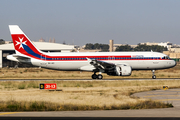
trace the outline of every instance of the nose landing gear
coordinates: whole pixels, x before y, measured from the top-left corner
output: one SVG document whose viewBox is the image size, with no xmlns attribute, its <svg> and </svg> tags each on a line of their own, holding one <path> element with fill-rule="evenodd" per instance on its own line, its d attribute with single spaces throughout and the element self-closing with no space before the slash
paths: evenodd
<svg viewBox="0 0 180 120">
<path fill-rule="evenodd" d="M 152 79 L 156 79 L 155 70 L 152 70 Z"/>
</svg>

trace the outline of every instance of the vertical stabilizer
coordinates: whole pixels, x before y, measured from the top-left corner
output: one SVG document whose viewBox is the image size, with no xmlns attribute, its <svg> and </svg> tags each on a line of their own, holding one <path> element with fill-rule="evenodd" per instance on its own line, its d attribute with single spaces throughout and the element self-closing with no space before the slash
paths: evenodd
<svg viewBox="0 0 180 120">
<path fill-rule="evenodd" d="M 30 57 L 34 56 L 41 55 L 41 52 L 31 41 L 24 33 L 19 27 L 20 26 L 14 25 L 9 25 L 9 27 L 10 31 L 14 46 L 16 53 L 17 54 L 21 54 L 26 55 Z"/>
</svg>

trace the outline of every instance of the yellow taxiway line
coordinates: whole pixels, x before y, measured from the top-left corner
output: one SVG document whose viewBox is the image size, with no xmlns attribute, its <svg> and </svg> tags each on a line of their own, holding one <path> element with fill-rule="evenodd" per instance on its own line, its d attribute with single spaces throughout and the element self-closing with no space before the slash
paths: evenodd
<svg viewBox="0 0 180 120">
<path fill-rule="evenodd" d="M 11 114 L 22 113 L 20 112 L 8 112 L 6 113 L 0 113 L 0 115 L 4 115 Z"/>
</svg>

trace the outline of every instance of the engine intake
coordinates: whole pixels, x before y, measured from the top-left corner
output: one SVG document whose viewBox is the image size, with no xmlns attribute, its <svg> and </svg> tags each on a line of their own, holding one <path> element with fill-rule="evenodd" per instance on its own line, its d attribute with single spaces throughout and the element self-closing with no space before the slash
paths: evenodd
<svg viewBox="0 0 180 120">
<path fill-rule="evenodd" d="M 130 76 L 132 72 L 132 70 L 131 66 L 125 65 L 116 65 L 115 69 L 111 71 L 108 71 L 107 73 L 108 75 L 119 76 Z"/>
</svg>

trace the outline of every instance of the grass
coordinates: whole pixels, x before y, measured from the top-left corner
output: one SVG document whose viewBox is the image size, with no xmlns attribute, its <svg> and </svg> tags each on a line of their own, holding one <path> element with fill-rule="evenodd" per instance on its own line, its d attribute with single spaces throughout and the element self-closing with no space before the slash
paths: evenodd
<svg viewBox="0 0 180 120">
<path fill-rule="evenodd" d="M 45 102 L 39 101 L 40 102 L 35 101 L 33 102 L 19 102 L 15 101 L 11 100 L 13 101 L 1 102 L 0 103 L 0 110 L 1 112 L 8 111 L 43 111 L 69 111 L 86 110 L 119 110 L 136 109 L 143 109 L 160 108 L 164 108 L 173 107 L 172 104 L 166 103 L 166 104 L 159 102 L 149 100 L 141 102 L 142 103 L 131 104 L 119 105 L 105 106 L 107 105 L 101 106 L 97 106 L 83 105 L 65 104 L 56 104 L 49 102 Z"/>
<path fill-rule="evenodd" d="M 118 81 L 61 81 L 57 81 L 0 81 L 0 87 L 3 89 L 0 89 L 0 111 L 46 111 L 51 110 L 55 111 L 64 110 L 107 110 L 114 109 L 112 110 L 121 109 L 138 109 L 157 108 L 161 108 L 172 107 L 172 104 L 168 103 L 164 103 L 140 98 L 130 97 L 130 95 L 137 92 L 161 89 L 163 85 L 167 85 L 171 88 L 180 88 L 180 80 L 145 80 L 137 81 L 139 80 L 129 81 L 124 80 Z M 61 89 L 64 91 L 54 91 L 40 90 L 36 87 L 41 83 L 57 83 L 57 89 Z M 10 88 L 6 88 L 6 87 L 9 83 Z"/>
<path fill-rule="evenodd" d="M 25 84 L 20 84 L 22 85 L 18 85 L 18 89 L 25 89 L 26 84 L 25 86 Z"/>
</svg>

